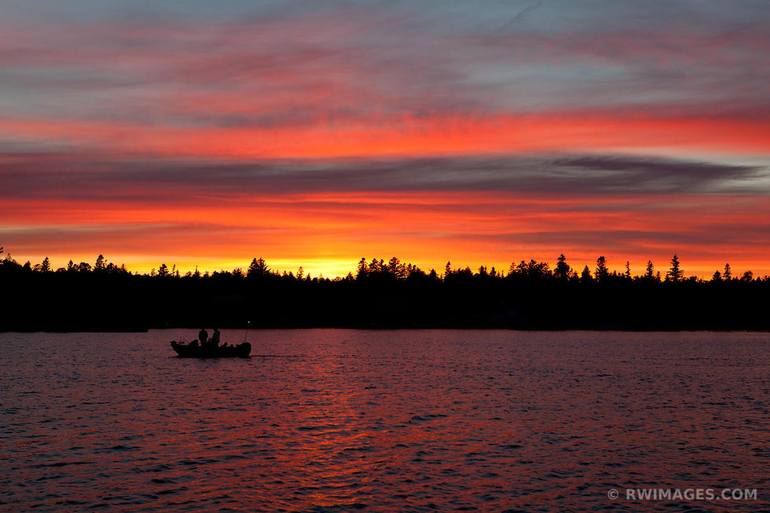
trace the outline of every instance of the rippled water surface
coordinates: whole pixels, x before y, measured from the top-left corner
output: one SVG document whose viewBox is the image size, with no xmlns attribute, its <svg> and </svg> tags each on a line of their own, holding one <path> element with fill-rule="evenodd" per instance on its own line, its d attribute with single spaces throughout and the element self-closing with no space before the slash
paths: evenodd
<svg viewBox="0 0 770 513">
<path fill-rule="evenodd" d="M 173 358 L 168 339 L 194 337 L 192 332 L 160 331 L 138 334 L 0 334 L 0 509 L 4 511 L 359 511 L 757 511 L 770 509 L 770 334 L 654 333 L 534 333 L 495 331 L 413 331 L 281 330 L 250 333 L 257 356 L 247 360 L 196 361 Z M 647 501 L 609 500 L 608 490 L 640 487 L 757 488 L 757 501 Z M 239 342 L 243 332 L 224 332 L 223 340 Z"/>
</svg>

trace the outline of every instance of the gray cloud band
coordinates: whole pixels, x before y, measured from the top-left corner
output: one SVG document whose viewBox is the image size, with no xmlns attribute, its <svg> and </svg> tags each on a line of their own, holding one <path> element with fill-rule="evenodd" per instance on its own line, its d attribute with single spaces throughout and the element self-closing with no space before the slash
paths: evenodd
<svg viewBox="0 0 770 513">
<path fill-rule="evenodd" d="M 563 155 L 388 159 L 348 159 L 317 161 L 208 162 L 176 160 L 111 160 L 92 155 L 72 154 L 31 154 L 0 154 L 0 198 L 116 199 L 150 201 L 157 196 L 168 200 L 192 196 L 218 194 L 284 194 L 346 192 L 482 192 L 486 191 L 566 196 L 603 195 L 688 194 L 770 194 L 770 173 L 768 165 L 742 165 L 679 159 L 617 155 Z"/>
</svg>

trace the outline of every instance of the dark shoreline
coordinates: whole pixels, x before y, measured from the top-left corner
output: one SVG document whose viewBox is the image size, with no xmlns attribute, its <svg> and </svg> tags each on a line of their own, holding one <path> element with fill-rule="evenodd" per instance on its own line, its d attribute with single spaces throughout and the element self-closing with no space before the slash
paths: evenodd
<svg viewBox="0 0 770 513">
<path fill-rule="evenodd" d="M 334 280 L 273 273 L 256 260 L 247 273 L 233 272 L 181 276 L 171 273 L 139 275 L 101 263 L 93 269 L 75 267 L 57 272 L 26 270 L 7 261 L 0 267 L 0 290 L 5 301 L 0 307 L 0 332 L 140 332 L 152 329 L 171 328 L 294 329 L 325 328 L 379 330 L 390 329 L 495 329 L 533 331 L 569 331 L 573 330 L 651 332 L 704 331 L 770 331 L 770 277 L 722 278 L 717 272 L 711 281 L 684 277 L 672 271 L 665 280 L 649 273 L 643 276 L 609 273 L 598 266 L 596 274 L 551 271 L 545 263 L 523 262 L 504 275 L 482 267 L 476 274 L 469 269 L 427 273 L 393 259 L 392 265 L 382 262 L 360 263 L 357 275 Z"/>
</svg>

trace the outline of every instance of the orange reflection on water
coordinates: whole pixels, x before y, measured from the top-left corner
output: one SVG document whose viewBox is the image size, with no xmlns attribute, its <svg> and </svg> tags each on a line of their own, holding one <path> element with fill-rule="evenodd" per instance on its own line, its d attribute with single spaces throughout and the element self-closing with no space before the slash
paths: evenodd
<svg viewBox="0 0 770 513">
<path fill-rule="evenodd" d="M 531 510 L 554 500 L 565 510 L 606 509 L 608 488 L 642 486 L 687 488 L 735 483 L 756 488 L 765 466 L 767 375 L 761 363 L 767 359 L 768 335 L 747 333 L 628 333 L 405 330 L 387 331 L 323 330 L 265 330 L 248 334 L 257 356 L 249 360 L 193 361 L 172 358 L 167 340 L 193 337 L 189 331 L 157 331 L 144 334 L 1 334 L 0 384 L 7 392 L 2 408 L 5 466 L 14 474 L 3 490 L 4 503 L 20 510 L 61 511 L 62 506 L 132 510 L 344 511 L 365 508 L 378 511 Z M 715 511 L 755 511 L 758 503 L 708 504 Z M 241 331 L 225 331 L 222 340 L 232 343 L 242 340 Z"/>
</svg>

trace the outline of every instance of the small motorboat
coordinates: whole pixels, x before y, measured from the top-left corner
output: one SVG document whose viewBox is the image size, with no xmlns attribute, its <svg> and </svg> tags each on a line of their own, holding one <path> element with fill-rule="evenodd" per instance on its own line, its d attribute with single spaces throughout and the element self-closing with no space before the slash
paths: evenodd
<svg viewBox="0 0 770 513">
<path fill-rule="evenodd" d="M 170 344 L 179 357 L 186 358 L 249 358 L 251 351 L 251 344 L 246 342 L 236 345 L 223 345 L 215 347 L 202 347 L 197 340 L 188 344 L 182 343 L 175 341 L 171 341 Z"/>
</svg>

